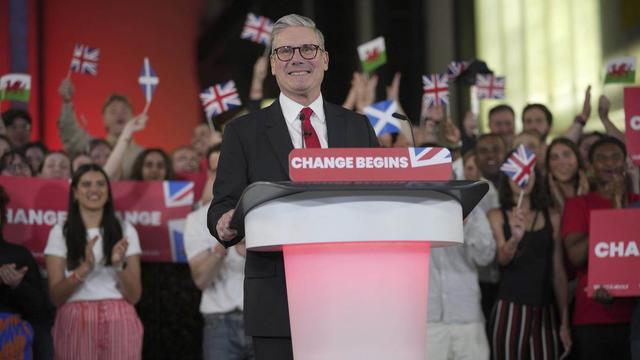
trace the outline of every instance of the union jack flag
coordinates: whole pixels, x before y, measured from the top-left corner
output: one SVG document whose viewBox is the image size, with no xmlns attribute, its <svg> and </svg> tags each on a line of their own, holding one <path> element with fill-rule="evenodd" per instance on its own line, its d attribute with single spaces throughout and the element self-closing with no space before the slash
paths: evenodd
<svg viewBox="0 0 640 360">
<path fill-rule="evenodd" d="M 504 76 L 495 76 L 491 74 L 478 74 L 476 80 L 477 95 L 478 99 L 501 99 L 505 98 L 505 83 L 506 81 Z"/>
<path fill-rule="evenodd" d="M 225 83 L 217 84 L 208 88 L 200 94 L 200 99 L 201 101 L 207 116 L 210 119 L 215 116 L 241 105 L 241 100 L 235 86 L 235 82 L 232 80 Z"/>
<path fill-rule="evenodd" d="M 513 152 L 501 167 L 501 171 L 511 178 L 520 188 L 525 188 L 533 171 L 536 161 L 536 154 L 533 152 L 523 144 L 520 144 Z"/>
<path fill-rule="evenodd" d="M 194 199 L 194 186 L 193 182 L 189 181 L 164 181 L 163 186 L 164 201 L 167 208 L 185 206 L 189 206 L 193 205 Z"/>
<path fill-rule="evenodd" d="M 74 48 L 73 53 L 72 59 L 70 65 L 70 70 L 76 73 L 87 74 L 95 76 L 97 75 L 97 68 L 100 52 L 99 48 L 93 48 L 86 45 L 80 44 L 76 44 Z"/>
<path fill-rule="evenodd" d="M 439 147 L 419 147 L 417 148 L 409 148 L 411 166 L 415 168 L 416 167 L 421 167 L 428 166 L 451 163 L 451 154 L 448 149 Z"/>
<path fill-rule="evenodd" d="M 446 74 L 431 74 L 431 75 L 422 75 L 423 85 L 423 106 L 429 108 L 438 105 L 449 104 L 448 77 Z"/>
<path fill-rule="evenodd" d="M 448 66 L 447 71 L 449 79 L 454 79 L 456 78 L 463 72 L 467 69 L 470 63 L 469 61 L 452 61 Z"/>
<path fill-rule="evenodd" d="M 272 20 L 268 18 L 263 16 L 259 16 L 252 13 L 248 13 L 241 36 L 242 39 L 246 39 L 257 43 L 261 43 L 267 46 L 270 44 L 273 24 Z"/>
</svg>

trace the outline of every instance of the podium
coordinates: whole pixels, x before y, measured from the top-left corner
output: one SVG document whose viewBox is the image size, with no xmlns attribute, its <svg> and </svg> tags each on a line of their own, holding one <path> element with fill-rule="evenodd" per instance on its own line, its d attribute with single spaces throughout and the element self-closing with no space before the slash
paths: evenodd
<svg viewBox="0 0 640 360">
<path fill-rule="evenodd" d="M 425 359 L 427 316 L 429 255 L 431 247 L 455 245 L 463 243 L 463 219 L 475 206 L 488 190 L 488 183 L 468 181 L 443 182 L 347 183 L 326 183 L 256 182 L 246 188 L 237 206 L 232 223 L 233 228 L 244 228 L 247 249 L 251 251 L 283 251 L 294 358 L 298 360 L 321 359 L 412 360 Z"/>
</svg>

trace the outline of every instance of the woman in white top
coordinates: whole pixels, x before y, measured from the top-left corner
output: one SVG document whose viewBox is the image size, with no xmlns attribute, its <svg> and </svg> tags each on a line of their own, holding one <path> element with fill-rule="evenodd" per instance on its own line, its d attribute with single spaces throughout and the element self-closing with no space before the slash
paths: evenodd
<svg viewBox="0 0 640 360">
<path fill-rule="evenodd" d="M 53 331 L 55 359 L 137 359 L 141 358 L 143 328 L 133 306 L 141 297 L 140 262 L 139 256 L 141 252 L 137 232 L 130 224 L 120 222 L 115 215 L 112 193 L 107 175 L 98 164 L 87 164 L 79 167 L 72 178 L 69 196 L 68 218 L 63 226 L 57 225 L 51 229 L 45 251 L 51 299 L 58 308 Z"/>
</svg>

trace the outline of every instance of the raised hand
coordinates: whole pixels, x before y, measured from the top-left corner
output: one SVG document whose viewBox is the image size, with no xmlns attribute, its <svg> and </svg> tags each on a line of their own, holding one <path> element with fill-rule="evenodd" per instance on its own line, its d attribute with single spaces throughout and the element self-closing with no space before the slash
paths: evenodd
<svg viewBox="0 0 640 360">
<path fill-rule="evenodd" d="M 586 90 L 585 92 L 585 96 L 582 110 L 581 115 L 583 118 L 585 122 L 589 119 L 591 112 L 591 85 L 589 85 Z"/>
<path fill-rule="evenodd" d="M 12 264 L 7 264 L 0 266 L 0 284 L 5 284 L 12 288 L 16 288 L 21 282 L 29 268 L 25 266 L 17 270 L 15 263 L 10 263 Z"/>
<path fill-rule="evenodd" d="M 74 88 L 72 83 L 70 79 L 68 78 L 64 78 L 66 79 L 63 79 L 59 87 L 58 91 L 64 102 L 70 102 L 72 99 L 74 92 Z"/>
<path fill-rule="evenodd" d="M 258 58 L 254 64 L 253 69 L 253 81 L 262 83 L 262 81 L 266 78 L 269 61 L 268 63 L 268 57 L 263 55 L 263 56 L 258 57 Z"/>
<path fill-rule="evenodd" d="M 604 95 L 601 95 L 599 99 L 598 110 L 599 117 L 602 119 L 607 119 L 610 108 L 610 102 L 608 98 Z"/>
<path fill-rule="evenodd" d="M 387 99 L 388 100 L 400 101 L 399 100 L 399 90 L 400 86 L 401 74 L 400 72 L 396 72 L 390 85 L 386 87 Z"/>
</svg>

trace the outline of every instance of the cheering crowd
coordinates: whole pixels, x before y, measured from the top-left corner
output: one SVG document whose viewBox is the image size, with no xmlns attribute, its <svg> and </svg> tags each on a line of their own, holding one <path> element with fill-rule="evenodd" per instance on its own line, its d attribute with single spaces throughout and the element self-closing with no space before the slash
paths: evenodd
<svg viewBox="0 0 640 360">
<path fill-rule="evenodd" d="M 591 110 L 591 89 L 586 88 L 583 108 L 566 131 L 555 131 L 552 110 L 540 103 L 529 104 L 519 113 L 506 103 L 494 107 L 488 112 L 488 132 L 479 134 L 476 114 L 469 112 L 459 121 L 447 117 L 445 109 L 438 105 L 425 108 L 418 125 L 403 124 L 399 132 L 382 135 L 377 140 L 384 147 L 412 147 L 411 125 L 417 146 L 443 146 L 452 152 L 455 179 L 488 181 L 491 189 L 464 222 L 464 246 L 433 249 L 430 264 L 427 347 L 428 359 L 554 359 L 563 356 L 575 359 L 631 359 L 640 357 L 640 302 L 635 298 L 613 298 L 603 287 L 596 290 L 593 298 L 587 296 L 589 210 L 639 206 L 640 171 L 628 159 L 623 134 L 609 119 L 610 102 L 604 95 L 598 99 L 597 115 L 606 132 L 583 133 L 586 123 L 597 121 Z M 0 235 L 0 355 L 30 358 L 134 359 L 142 356 L 143 325 L 134 308 L 144 290 L 141 283 L 140 242 L 135 227 L 116 218 L 110 183 L 121 180 L 148 181 L 193 180 L 197 202 L 186 221 L 185 248 L 194 284 L 203 292 L 199 309 L 204 319 L 202 350 L 204 359 L 253 359 L 253 340 L 244 334 L 243 307 L 244 266 L 247 255 L 243 242 L 225 249 L 207 230 L 207 212 L 213 196 L 224 129 L 215 129 L 204 123 L 195 126 L 191 142 L 168 152 L 161 148 L 144 148 L 133 141 L 134 134 L 153 124 L 146 114 L 136 115 L 126 95 L 111 94 L 101 110 L 107 135 L 104 139 L 93 137 L 80 126 L 74 108 L 74 87 L 70 79 L 64 79 L 58 90 L 63 103 L 57 125 L 64 149 L 49 149 L 40 142 L 31 142 L 31 117 L 25 110 L 5 110 L 0 123 L 0 175 L 70 180 L 67 221 L 52 228 L 46 244 L 46 287 L 31 253 Z M 270 63 L 315 60 L 324 45 L 322 40 L 314 49 L 294 48 L 288 61 L 283 50 L 256 59 L 247 110 L 256 115 L 264 97 L 262 87 Z M 378 77 L 355 72 L 343 108 L 360 113 L 375 101 Z M 510 154 L 523 143 L 538 159 L 528 183 L 523 187 L 499 170 Z M 386 88 L 387 99 L 399 102 L 401 73 Z M 4 226 L 10 197 L 0 186 L 0 229 Z"/>
</svg>

